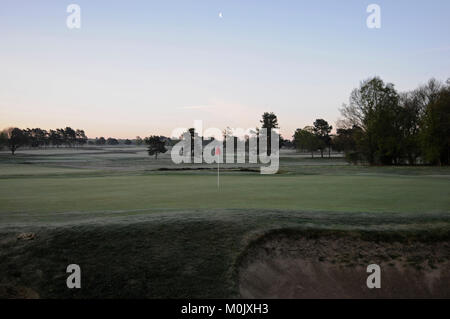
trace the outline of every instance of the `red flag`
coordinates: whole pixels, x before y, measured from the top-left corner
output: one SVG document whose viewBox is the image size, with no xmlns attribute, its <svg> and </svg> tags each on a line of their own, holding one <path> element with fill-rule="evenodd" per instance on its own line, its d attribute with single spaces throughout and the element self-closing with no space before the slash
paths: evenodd
<svg viewBox="0 0 450 319">
<path fill-rule="evenodd" d="M 220 155 L 221 154 L 220 151 L 220 147 L 216 147 L 215 154 L 216 155 Z"/>
</svg>

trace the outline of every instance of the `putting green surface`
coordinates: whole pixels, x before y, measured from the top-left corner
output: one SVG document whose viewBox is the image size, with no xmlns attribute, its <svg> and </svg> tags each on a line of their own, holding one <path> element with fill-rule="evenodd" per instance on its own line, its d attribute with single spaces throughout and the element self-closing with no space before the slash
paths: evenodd
<svg viewBox="0 0 450 319">
<path fill-rule="evenodd" d="M 254 174 L 221 176 L 219 190 L 217 186 L 217 176 L 210 174 L 152 174 L 148 175 L 88 177 L 72 176 L 22 178 L 22 177 L 0 179 L 0 213 L 35 213 L 125 211 L 148 209 L 193 209 L 238 208 L 350 212 L 450 212 L 450 181 L 449 177 L 384 175 L 363 176 L 353 175 L 341 176 L 319 175 L 287 175 L 265 176 Z"/>
</svg>

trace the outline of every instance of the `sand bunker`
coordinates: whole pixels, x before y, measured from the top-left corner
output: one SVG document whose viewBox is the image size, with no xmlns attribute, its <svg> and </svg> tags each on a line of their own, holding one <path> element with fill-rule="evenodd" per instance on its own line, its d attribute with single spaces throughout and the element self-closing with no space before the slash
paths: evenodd
<svg viewBox="0 0 450 319">
<path fill-rule="evenodd" d="M 340 236 L 323 236 L 316 238 L 308 238 L 300 235 L 292 236 L 276 235 L 258 241 L 243 257 L 239 271 L 239 283 L 240 293 L 243 298 L 450 298 L 450 241 L 426 243 L 417 242 L 367 241 L 360 238 Z M 381 289 L 369 289 L 366 283 L 368 275 L 366 267 L 370 264 L 378 264 L 381 268 Z"/>
</svg>

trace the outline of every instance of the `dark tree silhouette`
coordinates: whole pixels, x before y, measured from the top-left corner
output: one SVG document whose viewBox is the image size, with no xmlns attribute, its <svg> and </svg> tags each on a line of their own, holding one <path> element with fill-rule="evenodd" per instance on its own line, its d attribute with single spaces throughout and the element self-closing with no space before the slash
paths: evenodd
<svg viewBox="0 0 450 319">
<path fill-rule="evenodd" d="M 450 165 L 450 86 L 441 91 L 438 97 L 431 103 L 427 106 L 424 117 L 422 134 L 421 135 L 423 151 L 426 160 L 432 164 L 445 165 Z"/>
<path fill-rule="evenodd" d="M 311 157 L 314 158 L 314 151 L 316 151 L 319 147 L 320 141 L 319 139 L 314 133 L 313 127 L 309 126 L 308 126 L 303 129 L 297 129 L 293 137 L 294 143 L 297 149 L 301 151 L 307 151 L 311 152 Z"/>
<path fill-rule="evenodd" d="M 142 145 L 144 141 L 143 140 L 140 136 L 137 136 L 136 139 L 136 145 L 140 146 L 141 145 Z"/>
<path fill-rule="evenodd" d="M 29 129 L 23 130 L 23 131 L 26 136 L 27 136 L 28 142 L 31 147 L 39 147 L 44 146 L 49 144 L 49 138 L 48 140 L 49 133 L 45 130 L 39 129 L 41 128 L 35 128 L 31 129 L 27 128 Z"/>
<path fill-rule="evenodd" d="M 267 130 L 267 155 L 271 156 L 271 134 L 273 129 L 275 129 L 279 128 L 277 116 L 272 112 L 266 112 L 262 115 L 262 119 L 260 121 L 261 125 L 262 123 L 262 128 L 268 129 Z M 258 147 L 259 145 L 259 133 L 258 135 Z M 259 148 L 258 150 L 258 155 L 259 153 Z"/>
<path fill-rule="evenodd" d="M 119 141 L 115 138 L 111 138 L 111 137 L 107 139 L 106 143 L 109 145 L 118 145 L 119 143 Z"/>
<path fill-rule="evenodd" d="M 397 164 L 401 156 L 402 135 L 401 128 L 401 109 L 399 105 L 399 96 L 395 89 L 393 84 L 385 84 L 379 77 L 374 77 L 361 83 L 360 88 L 354 90 L 351 95 L 349 104 L 344 106 L 341 112 L 345 119 L 344 123 L 356 126 L 362 128 L 364 134 L 361 135 L 361 139 L 358 143 L 360 152 L 370 164 Z"/>
<path fill-rule="evenodd" d="M 50 130 L 49 134 L 49 138 L 50 142 L 53 146 L 59 147 L 63 142 L 63 136 L 62 136 L 60 131 L 58 130 Z"/>
<path fill-rule="evenodd" d="M 28 144 L 28 140 L 27 136 L 24 132 L 24 131 L 18 128 L 10 128 L 3 131 L 3 132 L 6 137 L 6 144 L 11 151 L 12 155 L 15 155 L 16 150 L 20 147 Z"/>
<path fill-rule="evenodd" d="M 146 137 L 144 140 L 147 145 L 148 145 L 148 154 L 151 156 L 155 155 L 155 159 L 157 159 L 158 154 L 161 153 L 165 153 L 167 150 L 165 146 L 165 142 L 163 137 L 161 136 L 149 136 L 151 137 Z"/>
<path fill-rule="evenodd" d="M 328 122 L 323 119 L 317 119 L 313 124 L 313 130 L 314 134 L 318 137 L 318 139 L 320 142 L 318 148 L 319 148 L 321 152 L 321 156 L 323 159 L 323 152 L 326 147 L 328 148 L 329 152 L 329 157 L 331 157 L 331 140 L 330 133 L 333 127 L 329 125 Z"/>
<path fill-rule="evenodd" d="M 7 145 L 7 139 L 8 141 L 7 134 L 3 131 L 1 132 L 0 133 L 0 150 L 5 146 Z"/>
<path fill-rule="evenodd" d="M 86 144 L 88 139 L 86 135 L 85 134 L 84 130 L 77 129 L 75 132 L 76 140 L 76 144 L 80 145 L 84 145 Z"/>
<path fill-rule="evenodd" d="M 105 145 L 106 143 L 106 139 L 103 137 L 99 137 L 101 138 L 96 138 L 95 143 L 97 145 Z"/>
</svg>

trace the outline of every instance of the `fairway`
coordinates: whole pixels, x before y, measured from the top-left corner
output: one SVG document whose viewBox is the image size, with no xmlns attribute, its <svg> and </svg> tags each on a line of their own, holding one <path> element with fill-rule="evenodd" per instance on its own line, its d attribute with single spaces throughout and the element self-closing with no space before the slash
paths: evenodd
<svg viewBox="0 0 450 319">
<path fill-rule="evenodd" d="M 129 176 L 82 177 L 71 176 L 20 178 L 0 179 L 0 199 L 2 203 L 0 212 L 5 213 L 23 212 L 28 213 L 85 212 L 118 211 L 156 209 L 187 209 L 240 208 L 351 212 L 447 212 L 450 208 L 450 197 L 449 178 L 418 176 L 360 176 L 290 175 L 264 176 L 256 174 L 236 175 L 224 175 L 220 180 L 220 188 L 217 188 L 216 175 L 183 174 L 151 175 Z"/>
</svg>

